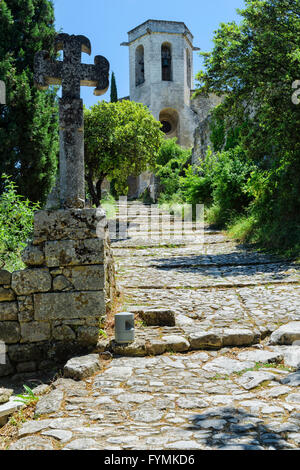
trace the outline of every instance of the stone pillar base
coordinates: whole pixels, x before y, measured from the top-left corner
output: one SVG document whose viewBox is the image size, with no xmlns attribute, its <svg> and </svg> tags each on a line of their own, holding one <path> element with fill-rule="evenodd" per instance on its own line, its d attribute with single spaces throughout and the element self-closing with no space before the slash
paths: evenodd
<svg viewBox="0 0 300 470">
<path fill-rule="evenodd" d="M 0 271 L 0 339 L 5 343 L 7 351 L 5 364 L 0 364 L 0 376 L 18 372 L 30 372 L 43 369 L 57 362 L 64 362 L 74 355 L 92 351 L 97 343 L 100 329 L 106 317 L 106 311 L 115 294 L 115 285 L 114 264 L 110 244 L 105 212 L 101 209 L 69 209 L 52 211 L 40 211 L 35 214 L 33 243 L 23 251 L 23 260 L 28 269 L 10 274 L 6 271 Z"/>
</svg>

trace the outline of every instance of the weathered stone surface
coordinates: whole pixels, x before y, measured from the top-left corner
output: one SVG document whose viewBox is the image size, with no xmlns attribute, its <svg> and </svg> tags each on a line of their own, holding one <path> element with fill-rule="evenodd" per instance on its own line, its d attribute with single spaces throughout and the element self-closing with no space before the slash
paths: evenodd
<svg viewBox="0 0 300 470">
<path fill-rule="evenodd" d="M 77 439 L 73 441 L 72 441 L 64 447 L 64 449 L 76 451 L 93 450 L 97 450 L 101 449 L 101 448 L 94 439 L 88 438 L 80 438 L 82 439 Z"/>
<path fill-rule="evenodd" d="M 23 296 L 38 292 L 47 292 L 51 290 L 52 284 L 52 278 L 50 274 L 48 269 L 44 268 L 34 268 L 21 271 L 17 271 L 12 274 L 12 287 L 17 295 Z"/>
<path fill-rule="evenodd" d="M 145 324 L 149 326 L 168 326 L 172 327 L 175 326 L 175 315 L 174 311 L 167 309 L 153 309 L 149 310 L 145 310 L 140 312 L 140 315 Z"/>
<path fill-rule="evenodd" d="M 23 424 L 20 428 L 18 433 L 19 437 L 24 437 L 30 434 L 35 434 L 33 433 L 39 432 L 45 429 L 49 428 L 53 420 L 49 419 L 44 419 L 42 420 L 28 421 Z"/>
<path fill-rule="evenodd" d="M 0 270 L 0 285 L 9 285 L 11 282 L 11 273 L 9 271 L 5 270 Z"/>
<path fill-rule="evenodd" d="M 43 341 L 50 340 L 51 334 L 51 328 L 49 323 L 41 322 L 34 322 L 27 323 L 21 323 L 21 341 L 24 343 L 33 343 Z"/>
<path fill-rule="evenodd" d="M 15 412 L 23 406 L 23 404 L 19 402 L 16 401 L 16 397 L 12 396 L 11 396 L 7 402 L 0 405 L 0 418 L 9 416 Z"/>
<path fill-rule="evenodd" d="M 51 211 L 39 211 L 35 213 L 34 220 L 34 243 L 37 244 L 43 242 L 62 240 L 83 240 L 96 238 L 98 237 L 97 233 L 98 225 L 102 226 L 106 223 L 104 210 L 100 209 L 61 209 L 63 210 Z"/>
<path fill-rule="evenodd" d="M 85 265 L 103 264 L 104 260 L 103 241 L 100 239 L 89 239 L 85 240 L 72 240 L 50 241 L 45 243 L 45 253 L 46 263 L 49 267 Z"/>
<path fill-rule="evenodd" d="M 18 310 L 19 308 L 18 318 L 21 323 L 33 321 L 34 317 L 34 313 L 33 296 L 31 295 L 29 296 L 19 296 L 18 299 Z"/>
<path fill-rule="evenodd" d="M 54 328 L 53 329 L 53 337 L 55 340 L 62 341 L 70 341 L 75 340 L 76 336 L 76 335 L 70 326 L 66 325 L 62 325 Z"/>
<path fill-rule="evenodd" d="M 48 430 L 50 431 L 45 431 L 40 434 L 43 436 L 49 436 L 54 438 L 58 440 L 62 443 L 65 443 L 71 440 L 73 434 L 71 431 L 63 430 Z"/>
<path fill-rule="evenodd" d="M 182 336 L 172 335 L 167 335 L 162 337 L 162 342 L 163 340 L 166 344 L 169 351 L 169 349 L 175 352 L 181 352 L 188 351 L 190 347 L 190 344 L 188 340 Z"/>
<path fill-rule="evenodd" d="M 46 384 L 42 384 L 35 387 L 32 390 L 35 396 L 41 396 L 45 394 L 50 392 L 52 387 Z"/>
<path fill-rule="evenodd" d="M 18 322 L 12 321 L 2 321 L 4 322 L 0 322 L 0 340 L 4 341 L 7 344 L 12 344 L 17 343 L 20 339 L 20 326 Z"/>
<path fill-rule="evenodd" d="M 1 302 L 0 305 L 0 321 L 11 321 L 18 320 L 18 306 L 17 302 Z"/>
<path fill-rule="evenodd" d="M 286 384 L 290 386 L 294 386 L 295 387 L 300 386 L 300 371 L 297 371 L 297 372 L 290 374 L 280 380 L 280 381 L 282 384 Z"/>
<path fill-rule="evenodd" d="M 118 355 L 132 357 L 142 357 L 146 355 L 147 354 L 146 343 L 144 340 L 138 338 L 132 343 L 126 344 L 122 344 L 116 343 L 113 339 L 110 343 L 109 349 L 115 354 Z"/>
<path fill-rule="evenodd" d="M 299 341 L 300 339 L 300 321 L 294 321 L 282 326 L 272 333 L 270 340 L 271 345 L 272 344 L 281 344 L 292 345 L 295 341 Z"/>
<path fill-rule="evenodd" d="M 289 367 L 295 368 L 296 369 L 300 369 L 300 347 L 298 346 L 290 346 L 288 350 L 286 350 L 283 354 L 284 360 L 284 364 Z"/>
<path fill-rule="evenodd" d="M 9 288 L 0 287 L 0 302 L 11 301 L 15 300 L 15 295 L 13 290 Z"/>
<path fill-rule="evenodd" d="M 241 379 L 239 379 L 239 384 L 243 386 L 246 390 L 250 390 L 255 388 L 264 382 L 270 381 L 276 378 L 276 375 L 271 373 L 260 371 L 249 371 L 244 374 L 243 375 Z"/>
<path fill-rule="evenodd" d="M 0 388 L 0 404 L 4 404 L 4 403 L 8 402 L 13 392 L 13 390 L 12 389 Z"/>
<path fill-rule="evenodd" d="M 189 334 L 188 338 L 190 342 L 191 348 L 192 350 L 211 349 L 218 349 L 222 347 L 222 340 L 221 335 L 217 334 L 216 332 L 196 330 L 196 331 Z"/>
<path fill-rule="evenodd" d="M 71 283 L 66 277 L 62 275 L 57 275 L 53 280 L 53 290 L 56 291 L 62 291 L 73 290 L 74 288 L 74 287 Z"/>
<path fill-rule="evenodd" d="M 205 370 L 215 372 L 221 374 L 231 374 L 236 372 L 240 372 L 249 368 L 253 368 L 256 363 L 249 361 L 241 362 L 236 360 L 225 357 L 219 357 L 204 365 L 203 368 Z"/>
<path fill-rule="evenodd" d="M 279 352 L 261 351 L 257 350 L 259 351 L 249 351 L 243 352 L 238 355 L 238 359 L 242 361 L 252 361 L 256 363 L 280 363 L 283 359 L 283 354 Z"/>
<path fill-rule="evenodd" d="M 64 274 L 69 281 L 74 286 L 75 290 L 97 291 L 104 289 L 104 265 L 93 265 L 91 266 L 81 266 L 70 268 L 64 270 Z"/>
<path fill-rule="evenodd" d="M 41 397 L 37 403 L 35 411 L 35 416 L 39 416 L 53 413 L 59 410 L 63 400 L 64 394 L 62 391 L 58 390 L 54 390 L 47 395 Z"/>
<path fill-rule="evenodd" d="M 38 294 L 34 295 L 35 313 L 35 319 L 41 321 L 75 319 L 102 316 L 105 312 L 105 304 L 103 291 L 93 292 L 76 292 L 56 293 Z"/>
<path fill-rule="evenodd" d="M 17 451 L 34 450 L 54 450 L 51 440 L 43 438 L 39 436 L 29 436 L 20 439 L 9 447 L 9 450 Z"/>
<path fill-rule="evenodd" d="M 23 250 L 22 255 L 22 259 L 24 263 L 28 266 L 42 266 L 44 262 L 45 259 L 43 250 L 36 246 L 32 245 L 29 245 Z"/>
<path fill-rule="evenodd" d="M 88 377 L 92 375 L 96 372 L 100 370 L 99 355 L 95 354 L 91 354 L 86 356 L 78 357 L 72 359 L 68 361 L 64 367 L 64 376 L 77 380 L 81 380 Z"/>
<path fill-rule="evenodd" d="M 231 328 L 224 329 L 224 330 L 222 334 L 223 346 L 245 346 L 250 345 L 258 341 L 259 337 L 259 335 L 250 330 L 241 328 L 231 329 Z"/>
<path fill-rule="evenodd" d="M 77 339 L 80 344 L 83 345 L 89 346 L 90 345 L 96 345 L 98 341 L 99 333 L 99 327 L 87 326 L 82 326 L 77 329 Z"/>
</svg>

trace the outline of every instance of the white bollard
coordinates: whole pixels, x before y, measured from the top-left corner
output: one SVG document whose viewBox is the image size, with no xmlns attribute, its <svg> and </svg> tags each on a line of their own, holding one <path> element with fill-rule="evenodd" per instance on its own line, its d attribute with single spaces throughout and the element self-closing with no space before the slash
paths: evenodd
<svg viewBox="0 0 300 470">
<path fill-rule="evenodd" d="M 134 317 L 134 313 L 123 312 L 115 315 L 115 339 L 116 343 L 122 344 L 133 343 L 135 336 Z"/>
</svg>

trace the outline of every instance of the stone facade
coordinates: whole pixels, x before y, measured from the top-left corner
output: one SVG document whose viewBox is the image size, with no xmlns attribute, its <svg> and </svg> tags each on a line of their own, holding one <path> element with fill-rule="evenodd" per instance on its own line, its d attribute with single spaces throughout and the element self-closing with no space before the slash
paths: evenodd
<svg viewBox="0 0 300 470">
<path fill-rule="evenodd" d="M 74 354 L 93 350 L 97 343 L 99 330 L 115 293 L 115 274 L 105 214 L 102 209 L 69 209 L 63 210 L 36 212 L 35 217 L 33 242 L 23 251 L 23 259 L 28 269 L 11 273 L 4 270 L 0 271 L 0 340 L 6 344 L 6 363 L 0 366 L 0 377 L 17 372 L 29 372 L 43 369 L 58 362 L 64 362 Z"/>
<path fill-rule="evenodd" d="M 219 103 L 217 97 L 212 96 L 204 98 L 191 99 L 194 87 L 193 74 L 193 52 L 200 49 L 193 45 L 193 36 L 185 24 L 181 22 L 149 20 L 135 28 L 128 33 L 128 41 L 121 44 L 129 47 L 130 81 L 130 100 L 145 104 L 156 119 L 162 122 L 166 138 L 177 138 L 177 143 L 186 148 L 196 148 L 193 153 L 193 163 L 197 161 L 197 156 L 206 149 L 209 142 L 207 134 L 208 130 L 207 120 L 210 109 Z M 129 181 L 129 197 L 133 198 L 139 196 L 148 188 L 153 200 L 156 200 L 156 190 L 157 186 L 153 177 L 148 172 L 136 178 L 131 177 Z M 206 140 L 199 151 L 203 125 L 205 130 Z"/>
<path fill-rule="evenodd" d="M 192 157 L 192 164 L 195 165 L 201 160 L 205 157 L 208 148 L 211 144 L 210 137 L 210 114 L 213 109 L 222 102 L 223 98 L 213 94 L 209 94 L 211 95 L 205 96 L 201 95 L 197 96 L 191 100 L 191 106 L 193 110 L 197 115 L 198 123 L 194 133 L 194 143 Z"/>
</svg>

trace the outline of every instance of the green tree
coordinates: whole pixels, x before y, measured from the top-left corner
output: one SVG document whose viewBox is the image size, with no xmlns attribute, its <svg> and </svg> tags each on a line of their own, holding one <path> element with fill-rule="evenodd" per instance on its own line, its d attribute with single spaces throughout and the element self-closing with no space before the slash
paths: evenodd
<svg viewBox="0 0 300 470">
<path fill-rule="evenodd" d="M 184 169 L 191 157 L 191 150 L 183 148 L 176 143 L 176 138 L 172 139 L 163 140 L 156 163 L 155 174 L 159 178 L 160 186 L 160 200 L 166 201 L 171 200 L 174 194 L 178 193 L 180 185 L 180 178 L 184 173 Z"/>
<path fill-rule="evenodd" d="M 155 120 L 146 106 L 135 102 L 125 101 L 114 103 L 107 103 L 103 101 L 85 111 L 85 147 L 86 179 L 90 195 L 94 204 L 99 207 L 101 198 L 101 185 L 105 178 L 114 179 L 118 189 L 125 191 L 127 184 L 127 178 L 131 175 L 138 175 L 147 169 L 154 168 L 156 160 L 164 134 L 160 130 L 161 124 Z"/>
<path fill-rule="evenodd" d="M 300 144 L 299 133 L 295 130 L 300 128 L 300 107 L 292 103 L 292 83 L 300 77 L 300 0 L 245 0 L 245 9 L 239 10 L 242 20 L 239 25 L 235 23 L 221 24 L 214 37 L 214 47 L 211 53 L 204 53 L 205 70 L 198 74 L 199 85 L 197 93 L 206 93 L 211 92 L 221 95 L 225 94 L 226 98 L 216 111 L 219 122 L 214 131 L 214 136 L 219 143 L 232 147 L 232 142 L 240 146 L 246 157 L 257 165 L 249 181 L 248 190 L 253 201 L 249 207 L 255 230 L 251 232 L 258 241 L 269 247 L 283 248 L 300 242 L 300 191 L 299 178 Z"/>
<path fill-rule="evenodd" d="M 0 79 L 6 83 L 7 95 L 7 106 L 0 106 L 0 174 L 5 173 L 12 176 L 18 187 L 18 192 L 33 201 L 44 201 L 54 181 L 57 170 L 58 136 L 58 118 L 56 96 L 54 91 L 38 91 L 34 85 L 34 56 L 36 52 L 42 50 L 53 51 L 53 40 L 55 36 L 54 21 L 54 12 L 52 2 L 47 0 L 0 0 Z M 0 192 L 4 190 L 3 183 L 0 187 Z"/>
<path fill-rule="evenodd" d="M 4 190 L 0 196 L 0 264 L 10 270 L 23 267 L 20 258 L 21 251 L 24 249 L 33 231 L 33 219 L 34 213 L 40 206 L 31 202 L 18 194 L 16 186 L 12 180 L 4 174 L 2 178 Z"/>
<path fill-rule="evenodd" d="M 115 76 L 114 72 L 112 72 L 111 83 L 111 90 L 110 97 L 111 103 L 115 103 L 118 102 L 118 96 L 116 82 Z"/>
</svg>

